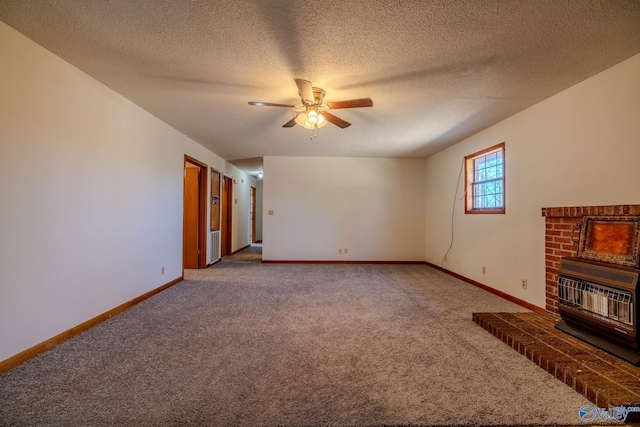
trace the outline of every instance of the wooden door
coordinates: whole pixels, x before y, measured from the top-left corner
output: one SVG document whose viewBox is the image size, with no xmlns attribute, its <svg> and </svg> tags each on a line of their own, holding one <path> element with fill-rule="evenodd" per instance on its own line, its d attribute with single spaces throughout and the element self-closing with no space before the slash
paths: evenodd
<svg viewBox="0 0 640 427">
<path fill-rule="evenodd" d="M 233 199 L 232 188 L 233 183 L 231 178 L 227 177 L 223 177 L 222 198 L 222 205 L 221 210 L 222 210 L 221 233 L 221 257 L 231 254 L 232 231 L 232 201 Z"/>
<path fill-rule="evenodd" d="M 257 239 L 256 238 L 256 211 L 257 207 L 256 202 L 256 188 L 251 186 L 250 214 L 251 222 L 251 243 L 256 243 Z"/>
<path fill-rule="evenodd" d="M 199 245 L 199 185 L 200 169 L 186 164 L 185 170 L 184 191 L 184 228 L 183 259 L 183 267 L 189 269 L 195 269 L 199 268 L 199 255 L 198 251 Z"/>
<path fill-rule="evenodd" d="M 195 159 L 185 155 L 185 166 L 183 228 L 183 268 L 205 268 L 207 251 L 206 248 L 207 237 L 206 232 L 206 211 L 207 187 L 206 182 L 208 171 L 207 165 Z"/>
</svg>

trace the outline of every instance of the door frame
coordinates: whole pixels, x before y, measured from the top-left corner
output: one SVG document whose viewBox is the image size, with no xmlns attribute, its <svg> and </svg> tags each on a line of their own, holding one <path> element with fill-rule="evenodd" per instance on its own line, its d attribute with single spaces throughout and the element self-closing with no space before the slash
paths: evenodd
<svg viewBox="0 0 640 427">
<path fill-rule="evenodd" d="M 211 167 L 209 180 L 210 184 L 210 194 L 211 198 L 210 203 L 211 203 L 210 212 L 210 231 L 212 232 L 216 231 L 221 232 L 222 201 L 222 195 L 223 173 Z M 217 191 L 214 192 L 214 176 L 218 174 L 218 180 Z M 214 210 L 214 206 L 217 206 L 217 222 L 215 219 Z M 214 220 L 217 224 L 217 229 L 214 225 Z M 214 204 L 214 198 L 218 198 L 217 199 Z"/>
<path fill-rule="evenodd" d="M 232 242 L 233 210 L 232 208 L 234 203 L 233 192 L 233 178 L 223 174 L 222 181 L 222 192 L 221 197 L 222 201 L 221 210 L 221 215 L 223 219 L 226 218 L 226 222 L 221 221 L 221 258 L 232 254 Z"/>
<path fill-rule="evenodd" d="M 251 235 L 251 243 L 257 243 L 256 232 L 257 200 L 257 188 L 251 185 L 250 190 L 250 209 L 251 231 L 250 229 Z"/>
<path fill-rule="evenodd" d="M 198 269 L 206 268 L 206 244 L 207 240 L 206 231 L 206 213 L 208 166 L 204 163 L 185 154 L 184 157 L 184 174 L 186 174 L 186 163 L 192 164 L 198 167 L 200 172 L 198 186 Z M 183 256 L 182 263 L 184 276 L 184 250 L 185 222 L 184 207 L 183 210 Z M 183 183 L 183 206 L 185 197 L 184 190 L 184 180 Z"/>
</svg>

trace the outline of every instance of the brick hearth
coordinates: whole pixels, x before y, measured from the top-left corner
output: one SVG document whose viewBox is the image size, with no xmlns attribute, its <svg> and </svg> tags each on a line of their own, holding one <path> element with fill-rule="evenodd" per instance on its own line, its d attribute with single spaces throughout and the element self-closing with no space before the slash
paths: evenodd
<svg viewBox="0 0 640 427">
<path fill-rule="evenodd" d="M 551 207 L 542 209 L 542 214 L 545 218 L 545 246 L 546 310 L 551 313 L 559 313 L 558 306 L 558 294 L 557 287 L 558 271 L 562 257 L 572 257 L 577 255 L 577 249 L 572 240 L 572 232 L 575 240 L 579 238 L 579 229 L 574 230 L 579 223 L 583 215 L 605 215 L 609 216 L 622 215 L 640 215 L 640 205 L 617 205 L 613 206 L 592 206 L 570 207 Z"/>
<path fill-rule="evenodd" d="M 554 207 L 542 209 L 542 215 L 545 219 L 545 233 L 546 313 L 535 312 L 527 313 L 473 313 L 473 321 L 551 374 L 583 395 L 598 407 L 640 406 L 640 368 L 618 358 L 574 337 L 554 328 L 555 323 L 560 319 L 558 307 L 558 272 L 562 257 L 576 257 L 579 248 L 573 243 L 579 240 L 579 225 L 583 215 L 611 216 L 640 215 L 640 205 L 618 205 L 611 206 Z M 640 422 L 640 413 L 630 413 L 627 421 Z"/>
<path fill-rule="evenodd" d="M 640 367 L 636 367 L 586 343 L 554 328 L 558 316 L 548 313 L 473 313 L 473 321 L 561 381 L 573 388 L 599 407 L 640 406 Z M 627 421 L 637 422 L 640 418 L 640 413 L 630 413 Z"/>
</svg>

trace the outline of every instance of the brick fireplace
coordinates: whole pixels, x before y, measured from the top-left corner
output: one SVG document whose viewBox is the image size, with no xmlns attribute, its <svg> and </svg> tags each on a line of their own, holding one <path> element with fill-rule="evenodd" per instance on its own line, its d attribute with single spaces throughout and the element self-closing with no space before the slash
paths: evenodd
<svg viewBox="0 0 640 427">
<path fill-rule="evenodd" d="M 558 304 L 558 272 L 562 257 L 573 257 L 577 256 L 578 248 L 574 242 L 578 239 L 580 231 L 577 227 L 583 215 L 613 216 L 634 215 L 640 215 L 640 205 L 617 205 L 613 206 L 590 206 L 568 207 L 551 207 L 542 209 L 542 215 L 545 219 L 545 265 L 546 311 L 553 313 L 559 313 Z"/>
</svg>

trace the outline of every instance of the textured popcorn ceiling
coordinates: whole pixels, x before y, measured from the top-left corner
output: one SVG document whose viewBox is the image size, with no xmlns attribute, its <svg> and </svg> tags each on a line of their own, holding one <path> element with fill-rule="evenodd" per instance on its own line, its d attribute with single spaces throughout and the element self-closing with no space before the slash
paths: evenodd
<svg viewBox="0 0 640 427">
<path fill-rule="evenodd" d="M 576 1 L 548 0 L 444 0 L 440 1 L 382 0 L 373 1 L 327 0 L 323 1 L 247 0 L 149 0 L 71 1 L 0 0 L 0 19 L 229 161 L 264 156 L 363 156 L 424 157 L 485 128 L 640 52 L 640 0 Z M 292 116 L 289 109 L 248 106 L 247 101 L 299 104 L 293 77 L 305 78 L 326 90 L 326 102 L 371 96 L 374 107 L 333 112 L 354 125 L 344 130 L 330 124 L 318 130 L 316 139 L 309 140 L 313 132 L 299 127 L 281 128 Z"/>
</svg>

